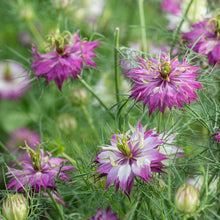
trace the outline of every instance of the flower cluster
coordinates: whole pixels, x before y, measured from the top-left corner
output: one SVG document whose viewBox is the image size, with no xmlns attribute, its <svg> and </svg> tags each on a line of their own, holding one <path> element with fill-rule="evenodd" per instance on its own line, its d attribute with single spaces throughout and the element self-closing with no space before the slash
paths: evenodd
<svg viewBox="0 0 220 220">
<path fill-rule="evenodd" d="M 167 106 L 171 110 L 174 105 L 181 109 L 183 106 L 184 102 L 189 103 L 189 105 L 191 101 L 197 101 L 197 95 L 194 90 L 202 88 L 202 84 L 196 81 L 196 76 L 200 74 L 195 72 L 200 68 L 190 66 L 185 57 L 182 63 L 178 62 L 178 58 L 170 59 L 170 57 L 163 54 L 156 59 L 143 59 L 138 57 L 139 62 L 137 68 L 132 68 L 126 72 L 126 76 L 131 79 L 131 80 L 135 85 L 131 90 L 132 92 L 130 96 L 134 98 L 136 102 L 143 101 L 144 108 L 148 103 L 149 113 L 150 116 L 158 107 L 163 114 Z"/>
<path fill-rule="evenodd" d="M 125 194 L 129 196 L 133 186 L 134 178 L 136 176 L 141 179 L 148 183 L 152 177 L 152 173 L 158 173 L 162 172 L 162 168 L 164 167 L 163 160 L 168 159 L 167 155 L 159 152 L 159 146 L 163 144 L 166 140 L 161 139 L 157 133 L 153 130 L 149 130 L 145 131 L 142 126 L 139 121 L 135 129 L 131 135 L 129 135 L 130 131 L 125 134 L 114 134 L 111 139 L 111 146 L 102 146 L 102 149 L 94 160 L 96 162 L 100 165 L 96 172 L 97 173 L 101 173 L 99 177 L 107 176 L 107 180 L 105 188 L 107 189 L 111 184 L 115 183 L 116 191 L 120 188 Z"/>
<path fill-rule="evenodd" d="M 188 43 L 188 47 L 193 49 L 192 50 L 203 55 L 207 56 L 207 57 L 209 64 L 211 64 L 215 65 L 215 64 L 220 62 L 220 52 L 219 54 L 220 46 L 220 23 L 219 16 L 216 17 L 218 18 L 205 19 L 205 20 L 195 24 L 192 24 L 193 30 L 190 31 L 183 34 L 183 39 L 185 39 L 189 41 Z"/>
<path fill-rule="evenodd" d="M 81 73 L 83 66 L 87 66 L 96 67 L 96 63 L 91 59 L 97 55 L 92 51 L 97 48 L 100 41 L 87 42 L 79 38 L 79 30 L 73 35 L 67 33 L 63 36 L 59 34 L 55 35 L 51 35 L 51 39 L 53 48 L 49 53 L 40 54 L 34 46 L 32 47 L 32 51 L 34 55 L 34 60 L 32 64 L 32 69 L 36 71 L 35 76 L 40 77 L 46 77 L 46 82 L 48 83 L 54 80 L 59 89 L 61 90 L 64 80 L 68 81 L 68 77 L 75 79 L 79 77 L 77 76 Z"/>
</svg>

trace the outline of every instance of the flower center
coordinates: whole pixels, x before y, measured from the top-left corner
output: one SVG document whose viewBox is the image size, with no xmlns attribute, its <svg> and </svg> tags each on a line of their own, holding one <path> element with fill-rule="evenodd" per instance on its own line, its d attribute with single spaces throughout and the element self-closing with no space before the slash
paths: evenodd
<svg viewBox="0 0 220 220">
<path fill-rule="evenodd" d="M 161 64 L 161 69 L 160 74 L 163 79 L 163 80 L 167 80 L 169 82 L 170 81 L 169 76 L 171 68 L 171 66 L 169 62 L 165 62 Z"/>
<path fill-rule="evenodd" d="M 8 64 L 6 64 L 5 68 L 3 74 L 4 72 L 4 76 L 3 76 L 5 81 L 11 81 L 12 80 L 12 76 L 10 68 Z"/>
<path fill-rule="evenodd" d="M 128 158 L 131 158 L 132 156 L 131 150 L 128 144 L 128 141 L 125 135 L 122 136 L 124 137 L 119 137 L 117 146 L 120 151 Z"/>
</svg>

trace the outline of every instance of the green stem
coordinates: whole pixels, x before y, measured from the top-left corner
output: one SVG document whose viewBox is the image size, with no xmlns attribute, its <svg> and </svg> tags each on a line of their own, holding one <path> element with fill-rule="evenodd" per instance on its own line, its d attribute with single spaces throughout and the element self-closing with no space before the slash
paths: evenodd
<svg viewBox="0 0 220 220">
<path fill-rule="evenodd" d="M 138 0 L 139 11 L 140 19 L 141 30 L 142 42 L 142 48 L 143 52 L 146 52 L 144 53 L 148 52 L 147 44 L 147 40 L 145 27 L 146 27 L 145 23 L 144 8 L 144 3 L 143 5 L 144 0 Z"/>
<path fill-rule="evenodd" d="M 114 53 L 115 69 L 115 87 L 116 97 L 116 101 L 118 105 L 117 106 L 117 110 L 119 113 L 120 107 L 120 103 L 119 105 L 120 101 L 119 88 L 119 61 L 118 57 L 119 45 L 119 29 L 118 26 L 115 30 L 115 40 L 114 42 L 115 46 Z M 121 118 L 119 114 L 118 125 L 119 130 L 121 130 L 122 123 L 121 122 Z"/>
<path fill-rule="evenodd" d="M 76 165 L 76 161 L 70 157 L 64 152 L 62 154 L 63 158 L 64 157 L 68 160 L 73 164 Z"/>
<path fill-rule="evenodd" d="M 95 94 L 90 86 L 84 81 L 80 75 L 78 75 L 78 78 L 82 85 L 87 88 L 87 89 L 97 100 L 100 104 L 109 114 L 113 119 L 115 119 L 114 115 L 110 112 L 109 111 L 108 107 L 104 104 L 100 98 Z"/>
<path fill-rule="evenodd" d="M 185 215 L 184 214 L 183 220 L 187 220 L 188 217 Z"/>
<path fill-rule="evenodd" d="M 27 22 L 27 24 L 29 28 L 29 29 L 37 41 L 40 47 L 43 48 L 43 43 L 44 41 L 42 37 L 39 32 L 35 26 L 32 22 Z"/>
<path fill-rule="evenodd" d="M 118 207 L 116 203 L 112 200 L 107 192 L 105 192 L 106 196 L 109 200 L 112 205 L 116 208 L 123 217 L 125 216 L 125 213 Z"/>
<path fill-rule="evenodd" d="M 63 217 L 63 213 L 56 201 L 49 190 L 47 190 L 47 192 L 53 203 L 58 212 L 58 214 L 59 214 L 61 219 L 64 220 L 65 220 L 64 215 Z"/>
<path fill-rule="evenodd" d="M 81 105 L 81 107 L 85 116 L 90 127 L 96 138 L 99 140 L 99 136 L 94 126 L 91 118 L 89 114 L 88 113 L 87 108 L 86 110 L 85 105 Z"/>
<path fill-rule="evenodd" d="M 172 55 L 172 53 L 176 44 L 178 36 L 180 32 L 182 26 L 186 17 L 191 6 L 193 2 L 193 0 L 191 0 L 188 5 L 183 17 L 180 23 L 180 25 L 179 25 L 174 38 L 171 48 L 170 53 L 171 57 Z"/>
</svg>

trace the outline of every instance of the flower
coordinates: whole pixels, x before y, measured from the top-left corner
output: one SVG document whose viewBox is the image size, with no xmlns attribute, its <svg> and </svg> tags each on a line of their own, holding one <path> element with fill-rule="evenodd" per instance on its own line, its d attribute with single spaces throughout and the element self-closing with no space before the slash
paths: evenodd
<svg viewBox="0 0 220 220">
<path fill-rule="evenodd" d="M 100 208 L 97 210 L 97 214 L 90 219 L 87 220 L 118 220 L 120 219 L 115 217 L 116 214 L 111 212 L 111 208 L 110 206 L 106 208 L 108 209 L 105 211 Z"/>
<path fill-rule="evenodd" d="M 101 173 L 99 177 L 107 176 L 107 179 L 105 189 L 107 189 L 111 184 L 115 183 L 116 191 L 118 191 L 119 186 L 122 191 L 128 196 L 129 196 L 133 186 L 134 177 L 136 176 L 141 179 L 148 183 L 152 177 L 151 173 L 158 173 L 162 172 L 161 168 L 164 167 L 162 161 L 167 159 L 166 155 L 158 152 L 159 145 L 163 144 L 164 140 L 160 139 L 158 135 L 154 130 L 150 130 L 144 131 L 144 130 L 140 122 L 138 122 L 135 131 L 129 136 L 130 130 L 125 134 L 114 134 L 111 139 L 111 145 L 103 146 L 101 151 L 98 154 L 94 161 L 100 165 L 95 173 Z"/>
<path fill-rule="evenodd" d="M 24 160 L 28 157 L 24 149 L 19 148 L 22 147 L 20 146 L 25 147 L 25 143 L 31 148 L 34 150 L 36 145 L 39 145 L 41 142 L 41 140 L 37 133 L 31 131 L 27 128 L 23 127 L 25 128 L 21 128 L 14 131 L 9 134 L 9 138 L 7 142 L 6 141 L 6 146 L 11 153 L 13 154 L 17 154 L 17 159 L 19 162 L 26 161 Z"/>
<path fill-rule="evenodd" d="M 196 76 L 201 73 L 194 73 L 200 68 L 189 66 L 185 56 L 182 63 L 179 62 L 177 57 L 171 60 L 169 56 L 162 54 L 159 58 L 155 59 L 143 59 L 138 57 L 139 62 L 137 68 L 131 68 L 129 71 L 125 72 L 127 77 L 135 84 L 131 90 L 132 92 L 130 96 L 134 98 L 136 102 L 143 101 L 144 108 L 148 103 L 149 113 L 150 116 L 157 108 L 164 114 L 165 108 L 167 107 L 171 110 L 175 104 L 180 110 L 183 106 L 184 102 L 189 103 L 189 105 L 191 101 L 197 101 L 197 95 L 194 90 L 202 88 L 202 84 L 196 81 Z"/>
<path fill-rule="evenodd" d="M 29 160 L 24 162 L 21 164 L 23 168 L 22 170 L 15 169 L 8 167 L 7 175 L 11 177 L 11 179 L 7 188 L 10 190 L 14 190 L 18 192 L 28 190 L 30 190 L 35 193 L 39 193 L 43 188 L 45 192 L 47 188 L 56 191 L 55 180 L 57 177 L 62 181 L 66 180 L 70 177 L 66 174 L 74 169 L 72 166 L 63 166 L 68 160 L 57 158 L 51 158 L 51 155 L 48 151 L 46 155 L 43 154 L 43 150 L 40 150 L 40 148 L 36 148 L 36 152 L 30 148 L 27 149 L 29 150 L 28 157 Z"/>
<path fill-rule="evenodd" d="M 73 36 L 69 33 L 65 33 L 61 36 L 58 32 L 56 35 L 51 35 L 50 40 L 51 38 L 53 49 L 48 53 L 40 54 L 34 46 L 32 48 L 32 52 L 34 55 L 34 60 L 32 64 L 32 69 L 36 71 L 35 76 L 40 77 L 46 77 L 46 82 L 48 83 L 54 80 L 60 90 L 62 86 L 64 80 L 68 81 L 68 76 L 76 80 L 81 73 L 83 66 L 87 66 L 96 67 L 96 63 L 91 59 L 97 55 L 92 51 L 99 46 L 100 41 L 85 42 L 85 40 L 81 40 L 78 35 L 80 34 L 78 30 Z"/>
<path fill-rule="evenodd" d="M 192 50 L 203 55 L 207 56 L 208 62 L 210 64 L 216 65 L 215 64 L 220 62 L 220 51 L 219 53 L 220 47 L 220 18 L 219 16 L 216 18 L 209 18 L 204 20 L 204 21 L 194 24 L 192 24 L 193 30 L 189 31 L 190 32 L 183 33 L 183 39 L 185 39 L 189 41 L 188 43 L 188 47 L 193 49 Z"/>
<path fill-rule="evenodd" d="M 30 79 L 29 79 L 27 71 L 19 64 L 13 61 L 4 61 L 0 62 L 0 98 L 5 99 L 15 100 L 18 99 L 23 96 L 24 92 L 30 87 Z"/>
<path fill-rule="evenodd" d="M 212 136 L 216 136 L 214 138 L 214 140 L 216 140 L 218 144 L 220 141 L 220 132 L 219 131 L 217 132 L 212 134 Z"/>
<path fill-rule="evenodd" d="M 165 15 L 169 22 L 168 28 L 172 30 L 177 28 L 179 25 L 184 16 L 184 14 L 188 7 L 190 2 L 190 0 L 162 0 L 161 7 L 164 12 L 166 12 L 166 15 Z M 194 0 L 191 4 L 191 5 L 188 11 L 187 16 L 188 19 L 183 23 L 181 28 L 184 32 L 185 31 L 189 30 L 190 24 L 189 22 L 186 22 L 187 20 L 191 22 L 195 22 L 207 16 L 207 0 Z"/>
</svg>

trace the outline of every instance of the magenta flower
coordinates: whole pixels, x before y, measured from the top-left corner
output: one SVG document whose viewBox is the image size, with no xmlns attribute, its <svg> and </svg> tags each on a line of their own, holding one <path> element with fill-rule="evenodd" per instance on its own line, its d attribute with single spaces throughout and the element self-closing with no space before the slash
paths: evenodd
<svg viewBox="0 0 220 220">
<path fill-rule="evenodd" d="M 52 35 L 51 37 L 53 44 L 53 49 L 48 53 L 40 54 L 33 45 L 32 50 L 34 57 L 34 61 L 32 64 L 32 69 L 36 71 L 35 76 L 40 77 L 46 77 L 46 82 L 48 83 L 53 80 L 54 80 L 60 90 L 62 86 L 64 80 L 68 81 L 68 76 L 76 80 L 79 74 L 80 76 L 83 66 L 87 66 L 96 67 L 96 63 L 91 59 L 97 55 L 92 51 L 99 46 L 100 41 L 85 42 L 85 40 L 81 40 L 78 35 L 79 35 L 79 30 L 73 35 L 71 37 L 69 33 L 64 36 L 60 36 L 62 35 L 56 36 Z"/>
<path fill-rule="evenodd" d="M 218 144 L 220 141 L 220 132 L 219 131 L 214 133 L 213 132 L 212 136 L 216 136 L 214 138 L 214 140 L 216 140 Z"/>
<path fill-rule="evenodd" d="M 164 114 L 165 108 L 167 107 L 171 110 L 174 105 L 181 109 L 183 106 L 184 102 L 189 103 L 189 105 L 191 101 L 197 101 L 197 95 L 194 90 L 202 88 L 202 84 L 196 81 L 196 76 L 201 73 L 195 73 L 199 68 L 190 66 L 184 57 L 183 63 L 180 63 L 177 58 L 170 60 L 169 56 L 162 55 L 156 59 L 143 59 L 138 57 L 139 62 L 137 68 L 132 68 L 126 72 L 126 76 L 130 78 L 134 84 L 134 86 L 131 90 L 132 92 L 130 96 L 134 98 L 136 102 L 143 101 L 144 108 L 148 103 L 149 113 L 150 116 L 157 108 Z"/>
<path fill-rule="evenodd" d="M 116 214 L 111 212 L 111 207 L 107 207 L 107 210 L 105 211 L 100 208 L 97 210 L 97 214 L 94 216 L 93 216 L 89 219 L 87 220 L 118 220 L 120 219 L 115 217 Z"/>
<path fill-rule="evenodd" d="M 172 14 L 177 15 L 181 15 L 181 11 L 180 4 L 184 3 L 183 2 L 183 0 L 162 0 L 161 6 L 163 10 Z"/>
<path fill-rule="evenodd" d="M 188 43 L 188 47 L 193 49 L 192 50 L 203 55 L 207 56 L 208 62 L 210 64 L 216 65 L 215 64 L 220 62 L 220 33 L 219 20 L 215 18 L 210 18 L 212 19 L 205 19 L 204 21 L 194 24 L 192 24 L 193 30 L 190 31 L 183 34 L 183 39 L 187 39 L 189 41 Z"/>
<path fill-rule="evenodd" d="M 102 149 L 94 160 L 96 162 L 100 165 L 96 172 L 97 173 L 101 173 L 99 177 L 107 176 L 107 180 L 105 188 L 106 190 L 111 184 L 115 183 L 116 191 L 118 191 L 119 186 L 123 192 L 129 196 L 133 186 L 134 177 L 136 176 L 141 179 L 148 183 L 151 178 L 152 178 L 151 173 L 157 173 L 162 172 L 161 168 L 163 167 L 162 160 L 167 159 L 166 155 L 158 152 L 159 145 L 163 144 L 164 140 L 160 139 L 154 130 L 145 131 L 139 121 L 138 124 L 134 132 L 130 136 L 128 131 L 126 134 L 114 134 L 112 137 L 110 146 L 102 146 Z"/>
<path fill-rule="evenodd" d="M 7 142 L 6 141 L 6 146 L 11 153 L 14 154 L 19 162 L 23 162 L 27 160 L 29 158 L 24 149 L 21 149 L 21 147 L 25 147 L 25 142 L 31 149 L 35 150 L 35 146 L 40 144 L 41 142 L 41 140 L 37 133 L 31 131 L 27 128 L 21 128 L 19 129 L 18 129 L 9 134 L 9 138 Z M 15 165 L 13 162 L 12 166 Z"/>
<path fill-rule="evenodd" d="M 3 61 L 5 62 L 0 62 L 0 98 L 5 99 L 15 100 L 18 99 L 23 96 L 24 92 L 30 87 L 30 80 L 28 74 L 28 73 L 22 66 L 17 63 L 13 61 Z"/>
<path fill-rule="evenodd" d="M 72 166 L 63 166 L 68 160 L 57 158 L 51 158 L 51 154 L 48 152 L 44 155 L 42 150 L 37 149 L 36 151 L 29 149 L 30 151 L 28 155 L 29 161 L 27 161 L 22 163 L 23 169 L 21 170 L 15 169 L 8 167 L 7 175 L 11 177 L 11 179 L 7 188 L 10 190 L 14 190 L 17 192 L 29 190 L 35 193 L 39 193 L 43 188 L 45 192 L 47 188 L 56 191 L 55 180 L 57 178 L 63 181 L 70 179 L 66 172 L 74 171 Z"/>
</svg>

